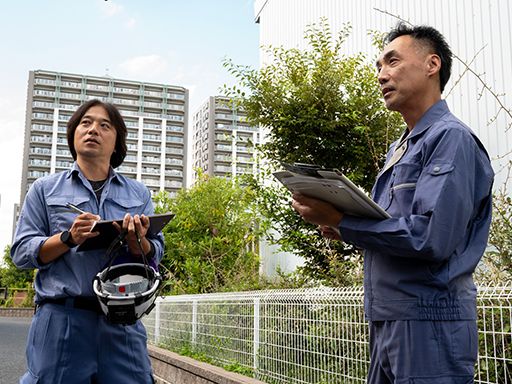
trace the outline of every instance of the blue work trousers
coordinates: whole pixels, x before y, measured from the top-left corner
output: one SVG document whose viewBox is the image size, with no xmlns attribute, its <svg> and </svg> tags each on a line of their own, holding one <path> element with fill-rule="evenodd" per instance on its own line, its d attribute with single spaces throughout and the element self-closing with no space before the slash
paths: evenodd
<svg viewBox="0 0 512 384">
<path fill-rule="evenodd" d="M 28 370 L 20 380 L 20 384 L 117 384 L 149 384 L 154 383 L 146 344 L 147 340 L 145 328 L 140 321 L 131 326 L 116 325 L 109 323 L 106 317 L 93 311 L 75 308 L 62 305 L 47 303 L 38 308 L 33 318 L 28 337 L 26 350 Z"/>
<path fill-rule="evenodd" d="M 472 384 L 474 380 L 474 366 L 477 358 L 478 348 L 478 335 L 476 321 L 376 321 L 370 322 L 370 348 L 371 360 L 367 384 Z"/>
</svg>

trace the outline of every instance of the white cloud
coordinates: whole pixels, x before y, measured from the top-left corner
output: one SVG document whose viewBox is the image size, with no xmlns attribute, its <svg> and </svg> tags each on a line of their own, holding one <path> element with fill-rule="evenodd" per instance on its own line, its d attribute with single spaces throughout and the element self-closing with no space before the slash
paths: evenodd
<svg viewBox="0 0 512 384">
<path fill-rule="evenodd" d="M 23 102 L 22 93 L 16 95 L 4 96 L 0 97 L 0 126 L 2 130 L 2 138 L 0 141 L 0 160 L 2 175 L 0 182 L 0 251 L 2 251 L 6 245 L 11 243 L 13 214 L 14 214 L 13 208 L 14 204 L 19 202 L 21 178 L 21 169 L 23 153 L 23 147 L 25 123 L 25 107 Z"/>
<path fill-rule="evenodd" d="M 132 17 L 131 17 L 125 22 L 125 26 L 127 29 L 131 29 L 135 27 L 136 23 L 136 19 Z"/>
<path fill-rule="evenodd" d="M 136 25 L 137 21 L 136 18 L 131 15 L 126 11 L 125 7 L 115 2 L 110 0 L 106 1 L 101 1 L 101 4 L 99 4 L 101 16 L 105 18 L 110 18 L 116 20 L 120 23 L 127 29 L 133 29 Z"/>
<path fill-rule="evenodd" d="M 133 57 L 123 62 L 119 65 L 120 69 L 127 75 L 136 77 L 153 79 L 158 78 L 161 74 L 165 72 L 168 66 L 167 60 L 161 56 L 156 54 L 150 55 Z"/>
<path fill-rule="evenodd" d="M 102 1 L 101 10 L 104 16 L 108 17 L 112 17 L 120 14 L 124 11 L 124 7 L 110 0 L 108 1 Z"/>
</svg>

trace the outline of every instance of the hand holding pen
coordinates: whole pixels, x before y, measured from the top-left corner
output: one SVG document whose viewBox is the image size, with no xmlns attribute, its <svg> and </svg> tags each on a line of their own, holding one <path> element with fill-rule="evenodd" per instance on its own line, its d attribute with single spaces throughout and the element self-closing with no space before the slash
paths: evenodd
<svg viewBox="0 0 512 384">
<path fill-rule="evenodd" d="M 91 232 L 92 229 L 95 223 L 101 219 L 100 216 L 85 211 L 79 208 L 75 205 L 71 203 L 67 203 L 66 206 L 71 210 L 79 214 L 75 219 L 69 231 L 71 234 L 72 241 L 76 244 L 82 244 L 86 239 L 91 238 L 97 236 L 100 232 Z"/>
</svg>

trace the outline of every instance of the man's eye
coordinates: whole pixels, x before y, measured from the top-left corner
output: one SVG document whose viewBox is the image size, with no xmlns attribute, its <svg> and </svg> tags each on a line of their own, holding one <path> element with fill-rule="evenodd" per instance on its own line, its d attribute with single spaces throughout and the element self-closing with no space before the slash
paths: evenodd
<svg viewBox="0 0 512 384">
<path fill-rule="evenodd" d="M 105 123 L 100 126 L 105 129 L 110 129 L 110 125 Z"/>
</svg>

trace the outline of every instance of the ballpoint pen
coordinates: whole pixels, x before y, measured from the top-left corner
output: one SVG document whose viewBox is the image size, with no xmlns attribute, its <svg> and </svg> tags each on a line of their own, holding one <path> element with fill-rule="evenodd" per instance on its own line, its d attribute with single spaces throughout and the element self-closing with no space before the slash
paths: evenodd
<svg viewBox="0 0 512 384">
<path fill-rule="evenodd" d="M 68 208 L 77 213 L 81 214 L 85 213 L 87 213 L 76 206 L 68 202 L 66 205 Z"/>
</svg>

